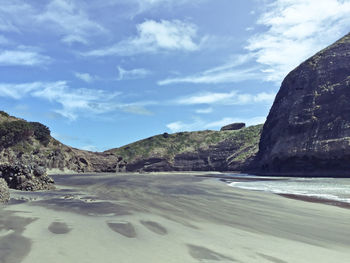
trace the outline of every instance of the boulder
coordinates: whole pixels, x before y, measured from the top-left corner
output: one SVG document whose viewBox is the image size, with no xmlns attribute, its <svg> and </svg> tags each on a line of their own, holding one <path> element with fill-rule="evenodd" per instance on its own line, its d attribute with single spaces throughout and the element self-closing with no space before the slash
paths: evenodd
<svg viewBox="0 0 350 263">
<path fill-rule="evenodd" d="M 53 187 L 54 182 L 53 179 L 46 174 L 46 170 L 42 167 L 32 167 L 21 164 L 0 164 L 0 177 L 4 179 L 7 183 L 10 188 L 20 190 L 30 191 L 43 190 L 47 190 L 55 188 Z"/>
<path fill-rule="evenodd" d="M 246 127 L 246 124 L 244 123 L 233 123 L 222 127 L 220 130 L 220 131 L 235 130 L 239 130 Z"/>
<path fill-rule="evenodd" d="M 5 203 L 9 201 L 10 199 L 10 195 L 8 186 L 6 182 L 3 178 L 0 178 L 0 203 Z"/>
<path fill-rule="evenodd" d="M 260 173 L 270 174 L 333 175 L 350 176 L 350 33 L 338 41 L 307 60 L 287 75 L 276 97 L 263 129 L 256 161 L 256 170 Z"/>
</svg>

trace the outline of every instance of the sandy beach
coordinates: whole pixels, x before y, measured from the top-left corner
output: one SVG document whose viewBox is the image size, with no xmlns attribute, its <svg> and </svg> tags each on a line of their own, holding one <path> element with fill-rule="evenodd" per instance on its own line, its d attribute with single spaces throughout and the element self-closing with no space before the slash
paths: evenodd
<svg viewBox="0 0 350 263">
<path fill-rule="evenodd" d="M 11 204 L 0 207 L 0 263 L 62 263 L 117 262 L 121 263 L 140 262 L 265 262 L 275 263 L 350 262 L 350 209 L 318 203 L 296 200 L 272 194 L 232 188 L 217 179 L 198 177 L 199 173 L 183 174 L 161 174 L 98 175 L 54 176 L 58 190 L 47 192 L 36 192 L 32 193 L 13 191 Z"/>
</svg>

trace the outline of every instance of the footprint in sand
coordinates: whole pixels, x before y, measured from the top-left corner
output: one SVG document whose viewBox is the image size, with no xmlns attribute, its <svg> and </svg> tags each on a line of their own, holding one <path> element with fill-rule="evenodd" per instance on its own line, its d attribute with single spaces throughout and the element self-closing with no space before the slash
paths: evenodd
<svg viewBox="0 0 350 263">
<path fill-rule="evenodd" d="M 190 256 L 195 259 L 200 261 L 204 261 L 208 260 L 213 261 L 235 262 L 237 262 L 236 260 L 231 257 L 226 256 L 214 251 L 209 249 L 205 247 L 195 245 L 187 244 Z"/>
<path fill-rule="evenodd" d="M 66 223 L 62 222 L 52 222 L 48 228 L 48 230 L 54 234 L 66 234 L 70 232 L 71 230 Z"/>
<path fill-rule="evenodd" d="M 141 219 L 140 223 L 148 229 L 153 232 L 160 235 L 166 235 L 168 233 L 167 229 L 163 227 L 163 226 L 156 222 L 150 221 L 142 221 Z"/>
<path fill-rule="evenodd" d="M 111 230 L 120 234 L 128 238 L 134 238 L 137 236 L 136 231 L 134 227 L 131 223 L 127 222 L 107 222 L 107 224 Z"/>
</svg>

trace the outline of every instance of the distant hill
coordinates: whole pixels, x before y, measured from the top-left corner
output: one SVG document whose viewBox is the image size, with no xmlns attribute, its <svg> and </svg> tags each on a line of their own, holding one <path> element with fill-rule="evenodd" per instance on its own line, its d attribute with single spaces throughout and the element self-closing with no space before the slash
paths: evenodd
<svg viewBox="0 0 350 263">
<path fill-rule="evenodd" d="M 11 116 L 4 111 L 0 111 L 0 163 L 17 163 L 32 166 L 39 166 L 49 169 L 55 169 L 78 172 L 115 172 L 123 169 L 123 163 L 116 155 L 105 153 L 97 153 L 80 150 L 64 145 L 52 137 L 49 128 L 42 124 L 37 122 L 30 122 Z"/>
<path fill-rule="evenodd" d="M 229 130 L 215 131 L 209 130 L 193 132 L 183 132 L 172 134 L 166 133 L 135 142 L 125 146 L 107 151 L 105 153 L 121 156 L 126 163 L 126 171 L 229 171 L 246 169 L 257 152 L 262 125 L 257 125 L 237 130 Z"/>
</svg>

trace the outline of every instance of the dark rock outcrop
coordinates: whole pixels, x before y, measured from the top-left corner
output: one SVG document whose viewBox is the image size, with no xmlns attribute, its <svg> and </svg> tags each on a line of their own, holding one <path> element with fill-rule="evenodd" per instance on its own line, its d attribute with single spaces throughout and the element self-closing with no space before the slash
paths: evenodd
<svg viewBox="0 0 350 263">
<path fill-rule="evenodd" d="M 0 163 L 19 163 L 28 166 L 40 166 L 48 169 L 52 169 L 77 172 L 116 172 L 125 170 L 125 162 L 119 157 L 110 153 L 100 153 L 80 150 L 65 145 L 51 137 L 49 128 L 39 123 L 34 122 L 30 122 L 11 116 L 0 110 Z"/>
<path fill-rule="evenodd" d="M 3 178 L 0 178 L 0 203 L 5 203 L 9 201 L 10 199 L 10 195 L 8 186 L 6 182 Z"/>
<path fill-rule="evenodd" d="M 233 130 L 239 130 L 246 127 L 246 124 L 244 123 L 233 123 L 222 127 L 220 130 L 220 131 Z"/>
<path fill-rule="evenodd" d="M 5 180 L 9 188 L 20 190 L 30 191 L 43 190 L 47 190 L 54 189 L 53 183 L 54 183 L 53 179 L 46 174 L 45 168 L 41 167 L 34 167 L 26 166 L 22 164 L 0 164 L 0 177 Z"/>
<path fill-rule="evenodd" d="M 259 173 L 272 174 L 309 175 L 350 175 L 350 33 L 337 42 L 313 56 L 291 72 L 284 80 L 268 116 L 264 126 L 259 147 L 259 151 L 256 162 L 256 169 Z"/>
</svg>

